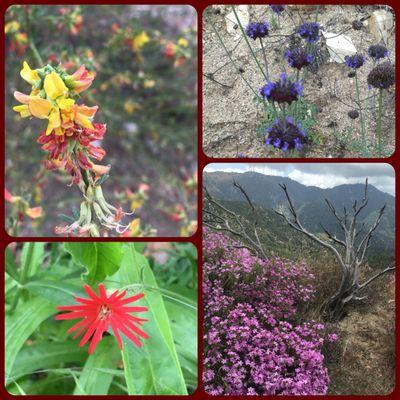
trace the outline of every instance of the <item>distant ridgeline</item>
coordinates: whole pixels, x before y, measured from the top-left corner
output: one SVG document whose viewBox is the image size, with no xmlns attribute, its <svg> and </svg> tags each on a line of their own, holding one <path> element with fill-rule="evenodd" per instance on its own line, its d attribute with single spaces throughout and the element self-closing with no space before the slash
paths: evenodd
<svg viewBox="0 0 400 400">
<path fill-rule="evenodd" d="M 240 192 L 232 184 L 233 178 L 244 188 L 252 201 L 258 208 L 261 235 L 267 249 L 278 254 L 282 257 L 296 258 L 296 251 L 299 258 L 307 256 L 315 256 L 323 251 L 322 247 L 313 242 L 287 225 L 283 219 L 272 211 L 287 206 L 287 202 L 283 192 L 277 184 L 282 183 L 286 184 L 302 224 L 313 233 L 325 235 L 320 224 L 324 225 L 327 230 L 341 238 L 341 231 L 334 216 L 330 212 L 324 198 L 331 201 L 339 213 L 343 212 L 344 205 L 350 211 L 355 200 L 361 201 L 364 194 L 364 184 L 347 184 L 328 189 L 322 189 L 317 187 L 305 186 L 286 177 L 269 176 L 254 172 L 239 173 L 221 172 L 204 172 L 203 184 L 214 198 L 218 200 L 229 209 L 249 220 L 250 211 L 247 203 Z M 383 204 L 387 204 L 385 212 L 380 224 L 374 234 L 368 254 L 370 264 L 379 264 L 384 263 L 394 258 L 395 238 L 395 198 L 369 185 L 368 190 L 368 205 L 361 212 L 359 217 L 360 227 L 364 222 L 366 229 L 370 227 Z"/>
</svg>

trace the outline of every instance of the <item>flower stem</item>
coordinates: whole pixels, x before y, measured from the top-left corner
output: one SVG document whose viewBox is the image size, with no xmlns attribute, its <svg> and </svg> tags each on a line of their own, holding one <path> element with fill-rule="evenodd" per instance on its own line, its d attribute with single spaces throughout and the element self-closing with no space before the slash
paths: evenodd
<svg viewBox="0 0 400 400">
<path fill-rule="evenodd" d="M 268 62 L 267 60 L 265 48 L 263 43 L 262 38 L 259 38 L 262 50 L 265 65 L 266 75 L 266 76 L 269 81 L 269 75 Z"/>
<path fill-rule="evenodd" d="M 266 73 L 262 67 L 250 43 L 246 34 L 239 18 L 237 14 L 236 10 L 234 6 L 231 7 L 233 11 L 239 26 L 242 32 L 244 38 L 248 46 L 257 65 L 261 71 L 265 79 L 268 80 L 268 77 Z"/>
<path fill-rule="evenodd" d="M 366 156 L 367 150 L 366 138 L 365 129 L 365 123 L 363 115 L 361 102 L 360 99 L 360 92 L 358 79 L 357 70 L 355 70 L 355 71 L 356 93 L 360 116 L 361 129 L 362 137 L 362 144 L 363 148 L 364 156 Z"/>
<path fill-rule="evenodd" d="M 378 114 L 377 127 L 378 147 L 378 152 L 379 156 L 382 156 L 382 142 L 381 138 L 382 124 L 382 105 L 383 93 L 383 89 L 380 89 L 379 92 L 378 107 Z"/>
<path fill-rule="evenodd" d="M 26 29 L 27 37 L 29 46 L 33 55 L 40 67 L 42 67 L 44 64 L 43 60 L 36 46 L 32 37 L 30 19 L 30 14 L 28 6 L 26 6 L 25 9 Z"/>
<path fill-rule="evenodd" d="M 233 59 L 230 52 L 228 50 L 219 33 L 212 22 L 206 17 L 208 21 L 212 27 L 218 38 L 230 61 L 236 70 L 237 74 L 241 77 L 248 87 L 249 87 L 256 97 L 259 97 L 259 95 L 246 79 L 245 79 L 243 75 L 240 71 L 239 68 Z"/>
</svg>

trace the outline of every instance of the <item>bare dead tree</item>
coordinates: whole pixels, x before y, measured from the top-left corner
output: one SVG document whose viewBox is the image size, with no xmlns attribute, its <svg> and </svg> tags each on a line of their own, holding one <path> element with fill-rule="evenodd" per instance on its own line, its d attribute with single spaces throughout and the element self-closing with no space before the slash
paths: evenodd
<svg viewBox="0 0 400 400">
<path fill-rule="evenodd" d="M 233 185 L 242 195 L 245 199 L 251 211 L 251 216 L 250 227 L 242 217 L 228 209 L 210 195 L 206 187 L 203 188 L 204 193 L 203 222 L 204 225 L 216 231 L 220 231 L 228 233 L 232 235 L 240 241 L 240 244 L 234 245 L 234 247 L 241 248 L 246 248 L 252 253 L 263 259 L 267 258 L 259 236 L 258 227 L 259 222 L 258 220 L 257 211 L 250 198 L 243 187 L 234 180 Z"/>
<path fill-rule="evenodd" d="M 395 266 L 389 266 L 362 283 L 360 283 L 360 270 L 365 263 L 366 253 L 371 244 L 371 240 L 381 220 L 385 210 L 386 204 L 381 207 L 373 224 L 366 231 L 364 226 L 359 227 L 357 223 L 360 212 L 368 205 L 368 179 L 366 179 L 363 200 L 359 203 L 355 200 L 350 211 L 343 207 L 343 213 L 339 213 L 330 201 L 326 198 L 325 201 L 330 211 L 335 218 L 342 232 L 342 238 L 339 238 L 330 232 L 322 225 L 321 226 L 327 237 L 327 240 L 312 233 L 305 228 L 300 220 L 287 189 L 286 185 L 282 184 L 280 186 L 284 192 L 288 203 L 288 213 L 276 210 L 277 214 L 284 218 L 287 223 L 295 230 L 302 233 L 314 241 L 318 243 L 333 253 L 341 268 L 341 278 L 339 286 L 336 292 L 328 299 L 324 303 L 321 308 L 322 312 L 331 320 L 336 320 L 340 319 L 347 304 L 351 302 L 364 299 L 366 297 L 361 297 L 363 289 L 375 280 L 386 273 L 395 269 Z"/>
</svg>

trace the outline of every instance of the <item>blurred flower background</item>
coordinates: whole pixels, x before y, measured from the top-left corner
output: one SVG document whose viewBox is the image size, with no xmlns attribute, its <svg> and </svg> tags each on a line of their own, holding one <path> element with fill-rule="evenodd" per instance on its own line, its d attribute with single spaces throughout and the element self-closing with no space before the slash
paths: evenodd
<svg viewBox="0 0 400 400">
<path fill-rule="evenodd" d="M 38 61 L 55 66 L 61 64 L 70 74 L 83 64 L 96 75 L 91 91 L 82 92 L 82 103 L 100 105 L 97 121 L 107 124 L 107 133 L 101 145 L 105 150 L 111 167 L 110 179 L 104 183 L 103 189 L 110 200 L 128 211 L 135 211 L 129 229 L 123 236 L 189 236 L 197 230 L 197 18 L 195 10 L 187 6 L 12 6 L 7 10 L 5 26 L 6 40 L 5 114 L 6 128 L 6 220 L 8 232 L 13 235 L 54 236 L 54 226 L 62 222 L 63 214 L 71 214 L 81 198 L 77 188 L 68 188 L 69 179 L 66 174 L 50 172 L 43 166 L 47 156 L 36 141 L 43 128 L 43 121 L 22 119 L 11 109 L 17 103 L 12 95 L 13 91 L 26 89 L 19 75 L 24 59 L 33 68 L 39 68 Z M 36 210 L 33 217 L 28 212 L 32 209 Z"/>
</svg>

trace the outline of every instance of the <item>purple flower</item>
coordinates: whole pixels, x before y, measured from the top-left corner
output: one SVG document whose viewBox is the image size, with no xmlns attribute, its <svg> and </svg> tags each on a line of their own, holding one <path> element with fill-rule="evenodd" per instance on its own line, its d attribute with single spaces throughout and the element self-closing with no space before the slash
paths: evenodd
<svg viewBox="0 0 400 400">
<path fill-rule="evenodd" d="M 204 349 L 203 360 L 204 364 L 203 377 L 206 392 L 211 395 L 234 395 L 238 396 L 255 395 L 323 395 L 327 393 L 329 381 L 328 372 L 324 365 L 322 350 L 326 327 L 313 321 L 296 324 L 292 322 L 300 306 L 311 299 L 315 290 L 311 283 L 314 278 L 304 263 L 295 263 L 272 256 L 267 260 L 256 257 L 246 249 L 234 247 L 239 244 L 223 235 L 210 232 L 205 228 L 203 239 L 203 251 Z"/>
<path fill-rule="evenodd" d="M 301 96 L 303 96 L 303 88 L 299 81 L 292 82 L 285 73 L 282 73 L 279 81 L 273 82 L 269 82 L 260 90 L 260 94 L 266 99 L 274 102 L 291 104 L 292 102 L 297 100 Z"/>
<path fill-rule="evenodd" d="M 269 30 L 270 28 L 268 23 L 266 22 L 251 22 L 246 28 L 246 32 L 247 36 L 255 40 L 259 38 L 263 38 L 269 34 Z"/>
<path fill-rule="evenodd" d="M 286 117 L 288 118 L 283 118 L 275 122 L 271 127 L 267 128 L 267 138 L 265 143 L 268 146 L 272 144 L 275 148 L 278 148 L 285 152 L 290 149 L 295 149 L 299 150 L 307 141 L 306 133 L 302 128 L 300 124 L 295 124 L 292 117 Z"/>
<path fill-rule="evenodd" d="M 317 42 L 320 38 L 320 24 L 315 22 L 304 22 L 298 29 L 298 34 L 309 43 L 313 43 Z"/>
<path fill-rule="evenodd" d="M 345 64 L 349 67 L 355 70 L 360 68 L 364 65 L 365 61 L 365 56 L 357 53 L 358 54 L 356 54 L 349 56 L 345 56 Z"/>
<path fill-rule="evenodd" d="M 269 5 L 270 7 L 275 13 L 280 14 L 285 10 L 285 5 L 283 4 L 280 4 L 276 5 Z"/>
<path fill-rule="evenodd" d="M 381 45 L 377 44 L 379 45 L 373 45 L 368 48 L 368 53 L 369 57 L 377 61 L 380 59 L 387 57 L 389 55 L 389 51 L 388 50 L 385 46 Z"/>
<path fill-rule="evenodd" d="M 384 62 L 379 64 L 371 70 L 367 77 L 367 81 L 369 86 L 380 89 L 387 89 L 395 84 L 395 69 L 394 65 L 389 62 Z"/>
<path fill-rule="evenodd" d="M 338 335 L 334 333 L 332 334 L 328 334 L 327 338 L 329 342 L 334 342 L 338 340 Z"/>
<path fill-rule="evenodd" d="M 298 48 L 294 48 L 296 49 L 286 51 L 284 56 L 288 61 L 289 65 L 294 68 L 300 70 L 304 67 L 309 65 L 312 61 L 313 60 L 313 56 L 312 54 L 308 54 L 304 49 Z"/>
</svg>

